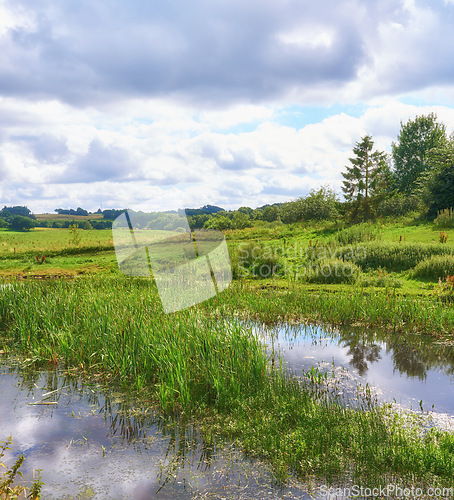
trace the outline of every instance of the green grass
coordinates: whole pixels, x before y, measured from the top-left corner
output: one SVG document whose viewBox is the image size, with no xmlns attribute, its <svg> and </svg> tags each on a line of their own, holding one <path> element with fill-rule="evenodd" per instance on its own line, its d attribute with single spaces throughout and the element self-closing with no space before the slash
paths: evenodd
<svg viewBox="0 0 454 500">
<path fill-rule="evenodd" d="M 108 230 L 102 230 L 80 231 L 81 240 L 79 245 L 74 245 L 71 240 L 71 234 L 69 229 L 37 228 L 29 232 L 18 232 L 0 229 L 0 275 L 9 276 L 71 276 L 79 274 L 92 274 L 102 272 L 117 272 L 118 268 L 113 248 L 112 231 Z M 42 256 L 46 258 L 41 264 Z"/>
<path fill-rule="evenodd" d="M 27 232 L 12 231 L 5 229 L 0 229 L 0 259 L 13 259 L 18 255 L 35 255 L 49 254 L 53 255 L 67 251 L 78 251 L 82 252 L 84 248 L 103 249 L 108 248 L 113 249 L 112 230 L 98 230 L 80 231 L 81 237 L 80 245 L 76 246 L 71 241 L 71 233 L 69 229 L 36 228 Z"/>
</svg>

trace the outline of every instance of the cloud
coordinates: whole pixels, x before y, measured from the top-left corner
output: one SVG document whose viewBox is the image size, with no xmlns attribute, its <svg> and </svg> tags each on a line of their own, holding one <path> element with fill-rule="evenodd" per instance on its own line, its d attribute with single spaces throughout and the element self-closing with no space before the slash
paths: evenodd
<svg viewBox="0 0 454 500">
<path fill-rule="evenodd" d="M 228 108 L 204 116 L 190 109 L 178 108 L 162 102 L 144 100 L 141 114 L 135 101 L 129 106 L 116 108 L 110 113 L 78 113 L 69 106 L 58 110 L 53 119 L 43 115 L 43 123 L 39 125 L 42 108 L 26 101 L 10 102 L 10 111 L 27 114 L 29 119 L 21 125 L 16 122 L 4 129 L 6 138 L 0 146 L 0 157 L 3 163 L 1 189 L 5 203 L 27 205 L 35 212 L 51 211 L 60 206 L 97 210 L 100 206 L 158 210 L 200 206 L 206 203 L 232 208 L 247 205 L 254 207 L 306 195 L 313 188 L 328 183 L 340 193 L 341 176 L 355 143 L 367 133 L 373 136 L 376 148 L 390 151 L 391 142 L 396 139 L 401 124 L 414 116 L 435 111 L 450 133 L 454 128 L 454 109 L 444 106 L 424 106 L 404 103 L 388 97 L 354 116 L 339 112 L 320 121 L 300 127 L 279 124 L 280 113 L 276 113 L 255 125 L 254 118 L 260 111 L 237 115 L 238 123 L 234 121 L 235 112 Z M 251 117 L 254 124 L 248 132 L 234 132 L 229 131 Z M 229 127 L 226 134 L 222 127 L 211 129 L 215 118 Z M 143 118 L 151 110 L 149 122 Z"/>
<path fill-rule="evenodd" d="M 335 93 L 345 84 L 355 79 L 359 69 L 371 60 L 369 39 L 374 39 L 378 27 L 389 24 L 393 17 L 393 2 L 385 1 L 381 7 L 355 0 L 340 2 L 332 0 L 319 4 L 306 0 L 281 2 L 252 0 L 246 3 L 235 0 L 197 0 L 189 4 L 173 1 L 163 3 L 156 0 L 148 2 L 111 0 L 102 3 L 80 0 L 77 4 L 59 3 L 44 0 L 39 6 L 28 0 L 7 0 L 6 5 L 19 21 L 5 25 L 0 42 L 1 63 L 0 92 L 4 95 L 35 99 L 56 99 L 78 106 L 99 106 L 104 103 L 121 100 L 125 96 L 143 98 L 168 96 L 210 107 L 243 102 L 262 102 L 284 98 L 289 92 L 309 90 L 315 85 L 320 85 Z"/>
<path fill-rule="evenodd" d="M 454 42 L 452 23 L 454 16 L 454 6 L 445 3 L 405 0 L 397 6 L 391 19 L 377 19 L 378 29 L 369 37 L 364 38 L 366 49 L 371 56 L 370 64 L 363 68 L 358 80 L 362 88 L 361 96 L 366 97 L 380 95 L 401 94 L 441 85 L 451 86 L 454 70 L 451 64 L 447 63 L 451 58 L 451 48 Z"/>
<path fill-rule="evenodd" d="M 66 183 L 84 183 L 109 180 L 114 179 L 127 179 L 133 175 L 135 170 L 133 160 L 128 152 L 117 146 L 113 145 L 106 145 L 96 138 L 92 141 L 86 154 L 78 158 L 66 168 L 62 175 L 57 180 L 57 182 Z"/>
<path fill-rule="evenodd" d="M 44 164 L 53 163 L 59 163 L 66 159 L 68 156 L 69 151 L 65 140 L 49 134 L 43 134 L 39 136 L 19 136 L 10 138 L 13 140 L 21 142 L 30 147 L 36 159 Z"/>
</svg>

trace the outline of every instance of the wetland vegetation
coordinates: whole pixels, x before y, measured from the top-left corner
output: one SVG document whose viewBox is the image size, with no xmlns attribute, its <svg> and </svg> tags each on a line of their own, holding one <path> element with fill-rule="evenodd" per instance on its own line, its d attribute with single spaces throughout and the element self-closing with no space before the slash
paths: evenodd
<svg viewBox="0 0 454 500">
<path fill-rule="evenodd" d="M 367 136 L 353 149 L 356 157 L 344 175 L 345 202 L 340 202 L 328 187 L 312 191 L 306 198 L 253 210 L 247 207 L 228 212 L 212 206 L 189 213 L 189 227 L 223 230 L 229 248 L 233 279 L 229 288 L 197 306 L 165 315 L 153 278 L 132 278 L 120 274 L 113 249 L 112 230 L 80 228 L 73 222 L 68 228 L 54 227 L 50 216 L 43 219 L 47 226 L 17 232 L 6 222 L 0 228 L 0 352 L 5 356 L 21 353 L 33 366 L 52 366 L 92 379 L 118 384 L 125 392 L 133 390 L 174 422 L 197 422 L 205 440 L 233 440 L 247 456 L 263 458 L 272 464 L 279 482 L 294 476 L 310 484 L 359 484 L 372 487 L 392 482 L 405 486 L 452 487 L 454 475 L 454 434 L 436 428 L 426 429 L 416 414 L 397 412 L 388 404 L 378 404 L 366 387 L 353 406 L 337 391 L 326 390 L 326 374 L 313 367 L 301 375 L 286 369 L 285 356 L 267 350 L 248 322 L 267 325 L 292 324 L 324 324 L 328 330 L 343 326 L 385 332 L 404 355 L 404 336 L 417 336 L 447 351 L 454 345 L 454 250 L 453 191 L 440 190 L 440 179 L 454 179 L 451 173 L 454 140 L 446 138 L 425 153 L 425 164 L 414 164 L 408 172 L 400 162 L 402 140 L 397 146 L 394 172 L 387 168 L 382 154 L 372 154 L 372 139 Z M 431 125 L 439 140 L 444 133 L 432 116 L 419 118 Z M 165 229 L 169 223 L 168 214 L 152 215 Z M 137 214 L 138 231 L 147 231 Z"/>
</svg>

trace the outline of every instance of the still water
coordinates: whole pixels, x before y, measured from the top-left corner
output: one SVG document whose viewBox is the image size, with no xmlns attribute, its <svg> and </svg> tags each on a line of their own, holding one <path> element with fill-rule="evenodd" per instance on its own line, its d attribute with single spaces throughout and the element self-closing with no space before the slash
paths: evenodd
<svg viewBox="0 0 454 500">
<path fill-rule="evenodd" d="M 277 361 L 279 352 L 287 369 L 298 375 L 314 366 L 342 380 L 342 386 L 346 395 L 353 393 L 353 388 L 360 384 L 365 387 L 367 383 L 381 402 L 396 403 L 408 409 L 430 411 L 454 415 L 454 343 L 437 342 L 430 338 L 415 334 L 403 333 L 386 334 L 372 329 L 352 328 L 331 329 L 319 326 L 298 326 L 282 325 L 272 328 L 261 326 L 253 327 L 260 339 L 267 344 L 270 353 Z"/>
<path fill-rule="evenodd" d="M 43 469 L 43 499 L 87 499 L 216 498 L 254 499 L 259 498 L 310 498 L 304 485 L 293 483 L 284 488 L 277 485 L 267 465 L 246 459 L 232 444 L 207 444 L 194 426 L 180 426 L 164 421 L 161 416 L 146 405 L 98 384 L 86 383 L 64 371 L 24 369 L 0 360 L 0 441 L 10 435 L 14 437 L 13 454 L 8 457 L 10 465 L 19 452 L 26 456 L 24 475 L 30 480 L 33 469 Z M 399 407 L 429 414 L 428 426 L 436 425 L 454 431 L 454 346 L 412 334 L 386 334 L 362 328 L 331 329 L 320 327 L 282 325 L 274 328 L 253 325 L 256 334 L 268 348 L 271 362 L 279 363 L 279 354 L 290 372 L 298 376 L 315 366 L 337 383 L 336 391 L 349 401 L 360 386 L 370 386 L 379 401 L 396 403 Z M 58 403 L 48 405 L 33 403 Z"/>
<path fill-rule="evenodd" d="M 30 480 L 34 469 L 42 469 L 43 499 L 127 499 L 142 500 L 154 498 L 169 498 L 173 499 L 198 498 L 252 499 L 263 498 L 309 498 L 304 487 L 295 483 L 284 488 L 277 485 L 266 465 L 246 459 L 233 445 L 207 445 L 194 427 L 173 425 L 162 420 L 159 414 L 120 393 L 104 389 L 101 385 L 82 383 L 80 379 L 56 370 L 26 370 L 11 366 L 0 360 L 0 441 L 12 434 L 14 442 L 6 461 L 9 466 L 20 453 L 27 457 L 22 468 L 25 479 Z M 35 403 L 58 403 L 44 405 Z"/>
</svg>

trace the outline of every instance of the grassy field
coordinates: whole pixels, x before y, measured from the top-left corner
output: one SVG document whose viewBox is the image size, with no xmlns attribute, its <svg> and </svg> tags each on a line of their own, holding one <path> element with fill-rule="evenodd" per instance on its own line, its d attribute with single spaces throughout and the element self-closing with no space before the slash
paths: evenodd
<svg viewBox="0 0 454 500">
<path fill-rule="evenodd" d="M 69 221 L 76 220 L 92 220 L 103 219 L 103 214 L 92 214 L 85 216 L 80 215 L 76 215 L 56 214 L 49 213 L 47 214 L 36 214 L 35 216 L 37 221 L 47 220 L 54 221 L 71 220 Z"/>
<path fill-rule="evenodd" d="M 101 272 L 109 272 L 117 269 L 111 230 L 100 230 L 78 231 L 80 242 L 76 243 L 70 229 L 36 228 L 28 232 L 17 232 L 4 229 L 0 229 L 0 275 L 21 277 L 30 276 L 72 276 L 82 274 L 93 274 Z M 41 262 L 43 255 L 45 259 Z"/>
<path fill-rule="evenodd" d="M 73 244 L 69 230 L 34 230 L 24 234 L 0 230 L 1 272 L 4 282 L 0 290 L 0 351 L 24 353 L 31 362 L 56 364 L 118 382 L 153 399 L 169 416 L 198 419 L 207 434 L 236 440 L 247 454 L 266 458 L 274 464 L 277 476 L 283 480 L 291 473 L 308 480 L 336 482 L 351 481 L 367 486 L 395 482 L 407 485 L 451 486 L 454 475 L 454 436 L 433 430 L 421 436 L 416 423 L 373 403 L 367 395 L 352 410 L 340 399 L 319 394 L 323 376 L 312 370 L 308 385 L 288 375 L 280 365 L 272 369 L 264 348 L 238 319 L 254 319 L 264 323 L 287 322 L 362 325 L 402 333 L 409 331 L 430 335 L 448 344 L 454 341 L 453 283 L 446 279 L 454 261 L 454 235 L 449 230 L 446 243 L 439 242 L 439 232 L 430 225 L 405 224 L 361 226 L 355 228 L 287 226 L 250 229 L 226 233 L 235 279 L 230 288 L 198 306 L 165 316 L 153 280 L 120 275 L 113 250 L 111 231 L 81 231 L 81 242 Z M 71 276 L 69 280 L 23 280 L 22 277 Z M 296 273 L 299 269 L 332 270 L 330 275 Z M 262 277 L 262 269 L 273 269 L 273 275 Z M 47 255 L 41 265 L 36 259 L 36 255 Z"/>
</svg>

